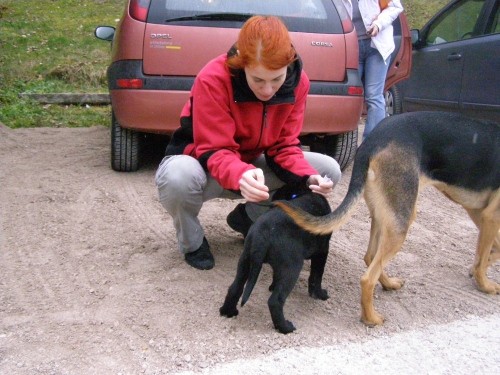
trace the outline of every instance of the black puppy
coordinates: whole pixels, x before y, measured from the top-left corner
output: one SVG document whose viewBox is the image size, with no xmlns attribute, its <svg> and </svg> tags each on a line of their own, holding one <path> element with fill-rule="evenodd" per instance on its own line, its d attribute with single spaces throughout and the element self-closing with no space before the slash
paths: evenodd
<svg viewBox="0 0 500 375">
<path fill-rule="evenodd" d="M 293 323 L 285 319 L 283 309 L 287 297 L 295 285 L 304 264 L 304 259 L 311 259 L 311 269 L 308 281 L 308 291 L 310 296 L 316 299 L 327 300 L 328 292 L 320 287 L 329 250 L 329 241 L 332 234 L 322 235 L 315 235 L 307 232 L 298 227 L 288 215 L 278 208 L 273 208 L 260 216 L 251 227 L 245 239 L 244 249 L 239 261 L 235 279 L 229 288 L 223 305 L 220 309 L 220 314 L 227 317 L 232 317 L 238 315 L 237 304 L 243 293 L 241 307 L 246 303 L 255 285 L 262 267 L 263 263 L 268 263 L 273 271 L 273 280 L 269 289 L 272 293 L 268 301 L 269 308 L 274 326 L 280 332 L 286 334 L 295 330 Z M 273 200 L 281 200 L 286 199 L 290 204 L 317 216 L 325 215 L 331 212 L 328 202 L 323 196 L 313 193 L 308 189 L 300 191 L 296 188 L 284 187 L 275 193 Z"/>
</svg>

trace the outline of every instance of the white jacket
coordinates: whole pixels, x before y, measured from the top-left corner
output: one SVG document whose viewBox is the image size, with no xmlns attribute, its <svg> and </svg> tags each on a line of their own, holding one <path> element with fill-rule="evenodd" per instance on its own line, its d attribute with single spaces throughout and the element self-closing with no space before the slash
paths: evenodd
<svg viewBox="0 0 500 375">
<path fill-rule="evenodd" d="M 381 12 L 380 9 L 378 0 L 359 0 L 359 8 L 365 27 L 368 28 L 374 24 L 378 27 L 379 32 L 376 36 L 371 38 L 371 46 L 377 49 L 380 52 L 385 62 L 395 49 L 393 35 L 393 28 L 392 23 L 404 9 L 400 1 L 401 0 L 394 0 L 390 1 L 388 7 Z M 342 0 L 351 18 L 353 11 L 352 1 L 358 1 L 358 0 Z"/>
</svg>

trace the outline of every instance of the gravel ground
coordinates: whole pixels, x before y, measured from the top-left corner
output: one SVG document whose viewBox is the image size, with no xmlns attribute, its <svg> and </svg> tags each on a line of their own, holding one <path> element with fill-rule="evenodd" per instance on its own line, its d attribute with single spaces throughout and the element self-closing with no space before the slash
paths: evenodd
<svg viewBox="0 0 500 375">
<path fill-rule="evenodd" d="M 198 372 L 187 371 L 176 374 L 180 375 L 203 374 L 207 375 L 226 374 L 252 375 L 259 374 L 271 374 L 278 375 L 299 374 L 306 375 L 321 374 L 356 375 L 360 374 L 411 375 L 433 374 L 466 375 L 474 374 L 491 375 L 499 374 L 500 366 L 500 356 L 497 349 L 500 344 L 500 314 L 494 314 L 484 318 L 472 317 L 466 320 L 440 325 L 433 325 L 425 329 L 396 334 L 368 340 L 361 343 L 350 343 L 318 348 L 306 348 L 282 350 L 265 357 L 238 360 Z"/>
<path fill-rule="evenodd" d="M 286 336 L 274 331 L 267 305 L 271 280 L 271 269 L 265 265 L 250 299 L 235 319 L 222 318 L 218 311 L 235 274 L 243 243 L 241 236 L 227 227 L 226 216 L 238 202 L 216 199 L 203 206 L 200 217 L 217 264 L 212 271 L 198 271 L 188 266 L 178 252 L 171 219 L 159 203 L 153 177 L 160 157 L 153 149 L 138 173 L 117 173 L 109 168 L 110 129 L 99 126 L 82 129 L 59 128 L 9 129 L 0 124 L 0 375 L 168 374 L 205 372 L 211 374 L 393 374 L 499 374 L 499 297 L 480 293 L 467 273 L 473 261 L 477 232 L 464 210 L 431 188 L 420 193 L 417 218 L 399 255 L 386 267 L 389 274 L 405 278 L 406 284 L 400 291 L 386 292 L 378 285 L 375 290 L 375 306 L 386 317 L 385 325 L 368 330 L 360 321 L 360 278 L 365 270 L 363 258 L 369 239 L 370 219 L 366 206 L 360 203 L 351 219 L 332 236 L 323 284 L 331 297 L 325 301 L 312 300 L 307 294 L 308 262 L 285 305 L 285 315 L 298 329 Z M 329 202 L 335 208 L 346 193 L 351 171 L 348 167 Z M 491 267 L 489 277 L 500 282 L 500 264 Z"/>
</svg>

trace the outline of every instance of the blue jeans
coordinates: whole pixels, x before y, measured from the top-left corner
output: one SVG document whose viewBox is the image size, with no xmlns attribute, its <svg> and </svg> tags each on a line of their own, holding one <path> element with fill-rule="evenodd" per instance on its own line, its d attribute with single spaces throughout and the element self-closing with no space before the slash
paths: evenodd
<svg viewBox="0 0 500 375">
<path fill-rule="evenodd" d="M 365 128 L 363 135 L 363 140 L 367 137 L 370 132 L 377 126 L 380 121 L 384 119 L 386 113 L 385 108 L 384 87 L 388 69 L 388 65 L 383 59 L 378 50 L 370 46 L 371 39 L 359 40 L 359 72 L 364 88 L 364 92 L 367 109 L 367 114 Z"/>
</svg>

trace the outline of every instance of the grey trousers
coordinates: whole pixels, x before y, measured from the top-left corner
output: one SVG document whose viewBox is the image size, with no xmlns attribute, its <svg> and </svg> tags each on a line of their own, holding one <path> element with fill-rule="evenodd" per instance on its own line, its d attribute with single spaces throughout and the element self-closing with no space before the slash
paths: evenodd
<svg viewBox="0 0 500 375">
<path fill-rule="evenodd" d="M 179 251 L 183 254 L 195 251 L 201 246 L 204 236 L 204 232 L 198 218 L 199 213 L 204 202 L 216 198 L 242 199 L 242 196 L 232 191 L 225 190 L 206 172 L 195 158 L 185 155 L 174 155 L 165 157 L 160 164 L 155 177 L 160 202 L 167 211 L 171 215 L 176 232 Z M 304 152 L 305 158 L 322 176 L 326 175 L 336 184 L 340 181 L 341 173 L 338 163 L 332 158 L 326 155 L 312 152 Z M 270 191 L 270 195 L 285 184 L 270 170 L 265 161 L 265 157 L 261 156 L 252 162 L 254 166 L 263 170 L 266 184 Z M 248 203 L 246 207 L 248 216 L 254 221 L 261 212 L 261 205 Z"/>
</svg>

